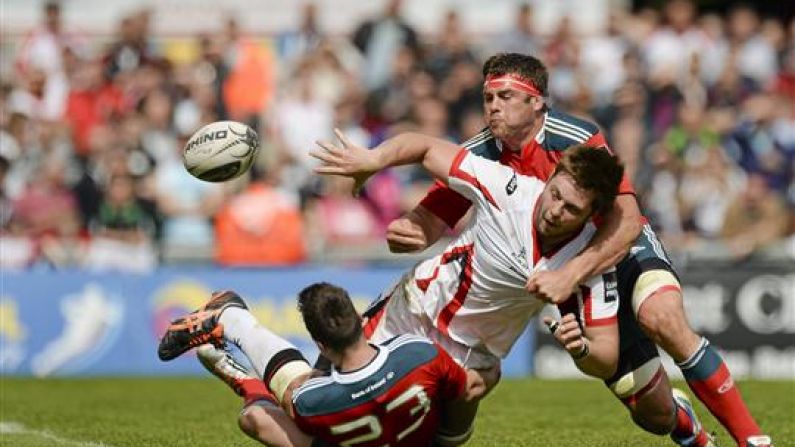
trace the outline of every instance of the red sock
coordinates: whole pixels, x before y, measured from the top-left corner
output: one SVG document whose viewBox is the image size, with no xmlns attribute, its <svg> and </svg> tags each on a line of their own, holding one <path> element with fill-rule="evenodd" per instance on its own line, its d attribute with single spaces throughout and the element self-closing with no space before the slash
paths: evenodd
<svg viewBox="0 0 795 447">
<path fill-rule="evenodd" d="M 687 360 L 679 365 L 690 388 L 695 394 L 728 431 L 738 444 L 744 445 L 749 436 L 760 435 L 761 431 L 746 406 L 737 388 L 725 363 L 718 353 L 710 346 L 706 339 L 702 339 L 699 349 Z"/>
<path fill-rule="evenodd" d="M 686 439 L 691 438 L 694 434 L 695 429 L 693 420 L 690 414 L 685 410 L 677 405 L 676 406 L 677 411 L 676 418 L 676 425 L 671 434 L 672 437 L 676 439 Z M 695 434 L 695 440 L 688 445 L 694 447 L 702 447 L 706 445 L 708 441 L 708 438 L 706 433 L 702 427 L 699 433 Z"/>
<path fill-rule="evenodd" d="M 255 378 L 250 378 L 248 379 L 243 379 L 236 382 L 235 390 L 238 395 L 244 398 L 244 406 L 247 406 L 257 401 L 266 400 L 271 402 L 278 406 L 279 405 L 272 393 L 269 391 L 264 382 Z"/>
</svg>

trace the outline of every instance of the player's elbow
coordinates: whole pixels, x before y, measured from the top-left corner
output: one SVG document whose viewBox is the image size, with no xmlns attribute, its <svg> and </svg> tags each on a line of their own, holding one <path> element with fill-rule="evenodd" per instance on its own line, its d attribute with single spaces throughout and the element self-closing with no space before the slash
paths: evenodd
<svg viewBox="0 0 795 447">
<path fill-rule="evenodd" d="M 617 196 L 615 203 L 610 212 L 613 219 L 617 219 L 620 223 L 621 233 L 624 237 L 624 241 L 627 248 L 640 236 L 643 227 L 642 216 L 635 197 L 627 194 Z"/>
<path fill-rule="evenodd" d="M 626 222 L 627 229 L 626 234 L 627 235 L 625 244 L 628 249 L 640 235 L 642 231 L 643 225 L 639 216 L 638 218 Z"/>
</svg>

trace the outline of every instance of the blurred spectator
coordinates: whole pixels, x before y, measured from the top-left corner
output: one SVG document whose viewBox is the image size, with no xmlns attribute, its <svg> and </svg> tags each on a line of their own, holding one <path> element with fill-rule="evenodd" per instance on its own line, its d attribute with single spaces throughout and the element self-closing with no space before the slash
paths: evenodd
<svg viewBox="0 0 795 447">
<path fill-rule="evenodd" d="M 308 234 L 314 250 L 319 252 L 368 246 L 376 243 L 380 244 L 383 233 L 383 227 L 379 224 L 377 216 L 364 200 L 351 196 L 352 181 L 345 178 L 332 177 L 325 179 L 323 193 L 320 198 L 312 201 L 306 212 L 308 222 L 322 222 L 322 225 L 312 225 L 307 228 Z"/>
<path fill-rule="evenodd" d="M 402 49 L 406 48 L 417 54 L 420 46 L 417 34 L 412 27 L 403 20 L 400 15 L 401 0 L 388 0 L 385 10 L 382 16 L 367 21 L 362 24 L 354 31 L 352 39 L 353 43 L 365 57 L 364 70 L 362 78 L 365 86 L 371 91 L 385 85 L 393 75 L 394 67 L 393 61 L 397 58 Z"/>
<path fill-rule="evenodd" d="M 684 231 L 682 220 L 679 210 L 678 193 L 679 181 L 683 165 L 674 153 L 661 144 L 655 144 L 649 150 L 648 156 L 652 171 L 647 192 L 642 198 L 642 208 L 655 226 L 659 231 L 660 235 L 668 244 L 682 239 Z"/>
<path fill-rule="evenodd" d="M 684 169 L 678 193 L 679 213 L 687 236 L 693 238 L 714 240 L 720 237 L 726 217 L 727 209 L 745 185 L 745 175 L 737 168 L 731 165 L 731 162 L 720 147 L 709 147 L 701 151 L 698 156 L 692 157 Z M 685 245 L 691 241 L 684 240 Z"/>
<path fill-rule="evenodd" d="M 728 152 L 746 172 L 762 176 L 772 190 L 781 195 L 785 194 L 793 179 L 793 160 L 795 160 L 795 123 L 793 119 L 793 105 L 768 94 L 758 94 L 748 99 L 743 105 L 743 119 L 731 136 L 727 143 Z"/>
<path fill-rule="evenodd" d="M 224 62 L 222 51 L 223 51 L 222 45 L 218 38 L 209 37 L 205 37 L 200 40 L 202 51 L 201 59 L 195 67 L 195 82 L 202 84 L 210 84 L 212 87 L 214 110 L 217 119 L 226 119 L 228 115 L 223 99 L 223 86 L 229 72 L 229 68 Z"/>
<path fill-rule="evenodd" d="M 295 63 L 303 57 L 316 49 L 324 38 L 319 27 L 317 15 L 317 5 L 311 2 L 307 2 L 302 6 L 300 23 L 297 29 L 284 32 L 277 36 L 276 43 L 279 58 L 285 65 L 288 70 L 292 70 Z"/>
<path fill-rule="evenodd" d="M 454 66 L 459 63 L 474 62 L 476 59 L 470 48 L 470 44 L 462 27 L 458 12 L 454 10 L 449 10 L 446 14 L 438 35 L 438 40 L 432 45 L 425 65 L 427 69 L 434 77 L 438 81 L 448 77 Z"/>
<path fill-rule="evenodd" d="M 416 77 L 424 75 L 416 74 L 417 62 L 415 51 L 408 47 L 401 47 L 392 61 L 392 71 L 388 83 L 372 91 L 368 99 L 368 124 L 371 131 L 382 130 L 390 124 L 406 119 L 410 111 L 412 95 L 417 92 L 411 88 L 416 86 Z"/>
<path fill-rule="evenodd" d="M 723 72 L 730 67 L 735 67 L 734 63 L 726 63 L 727 56 L 725 53 L 726 34 L 724 18 L 715 14 L 705 14 L 700 18 L 698 22 L 703 33 L 703 51 L 698 54 L 698 63 L 700 67 L 701 75 L 707 86 L 712 86 Z"/>
<path fill-rule="evenodd" d="M 306 260 L 306 250 L 304 244 L 304 227 L 301 215 L 295 199 L 276 188 L 271 177 L 261 177 L 256 168 L 251 171 L 251 180 L 248 186 L 224 205 L 217 214 L 215 228 L 217 240 L 215 254 L 216 261 L 221 265 L 236 266 L 292 265 Z M 318 226 L 324 227 L 326 223 Z"/>
<path fill-rule="evenodd" d="M 720 75 L 708 92 L 708 104 L 714 107 L 737 107 L 752 94 L 756 91 L 757 87 L 756 83 L 751 79 L 742 75 L 736 65 L 733 61 L 736 55 L 730 55 L 727 63 Z"/>
<path fill-rule="evenodd" d="M 795 102 L 795 43 L 790 48 L 783 52 L 782 57 L 782 65 L 781 69 L 773 83 L 772 91 L 775 93 L 782 95 L 789 100 L 791 104 Z M 792 20 L 795 24 L 795 19 Z M 795 36 L 793 38 L 795 41 Z"/>
<path fill-rule="evenodd" d="M 106 124 L 110 119 L 119 117 L 124 111 L 125 105 L 123 95 L 120 89 L 112 83 L 106 82 L 103 66 L 100 61 L 87 61 L 78 67 L 72 82 L 71 89 L 67 101 L 65 119 L 71 127 L 73 142 L 76 153 L 82 156 L 88 156 L 90 135 L 97 126 Z"/>
<path fill-rule="evenodd" d="M 764 178 L 758 175 L 752 175 L 749 179 L 745 190 L 729 205 L 721 232 L 724 242 L 733 256 L 739 259 L 745 258 L 755 251 L 779 240 L 786 234 L 788 222 L 788 216 L 785 204 L 781 197 L 771 192 Z"/>
<path fill-rule="evenodd" d="M 177 92 L 174 104 L 173 117 L 173 123 L 174 129 L 178 135 L 190 135 L 203 124 L 219 120 L 227 119 L 227 112 L 223 97 L 223 86 L 229 71 L 223 59 L 222 44 L 219 37 L 202 34 L 196 40 L 200 53 L 198 59 L 184 67 L 178 67 L 177 82 Z"/>
<path fill-rule="evenodd" d="M 441 98 L 448 104 L 449 128 L 458 136 L 460 141 L 464 141 L 482 129 L 484 125 L 482 118 L 482 77 L 480 63 L 461 61 L 454 66 L 449 76 L 441 82 L 440 93 Z M 478 127 L 477 131 L 473 132 L 474 126 Z"/>
<path fill-rule="evenodd" d="M 174 150 L 179 146 L 176 134 L 172 125 L 173 109 L 173 100 L 164 89 L 156 89 L 145 96 L 139 104 L 141 115 L 144 120 L 141 138 L 142 147 L 158 164 L 166 164 L 179 157 L 179 152 Z"/>
<path fill-rule="evenodd" d="M 175 157 L 158 165 L 154 174 L 154 183 L 157 205 L 163 216 L 162 243 L 163 256 L 167 259 L 181 259 L 192 256 L 201 257 L 203 253 L 210 253 L 214 240 L 212 226 L 210 220 L 215 214 L 223 202 L 224 194 L 221 186 L 197 180 L 186 171 L 180 158 Z M 172 149 L 181 153 L 183 144 L 179 144 Z"/>
<path fill-rule="evenodd" d="M 580 66 L 579 43 L 575 37 L 570 16 L 564 16 L 560 21 L 551 39 L 549 39 L 543 51 L 544 60 L 550 69 L 548 85 L 549 93 L 560 106 L 570 105 L 578 93 L 579 87 Z"/>
<path fill-rule="evenodd" d="M 633 51 L 628 51 L 622 58 L 622 70 L 625 78 L 620 86 L 614 92 L 610 101 L 606 103 L 597 103 L 594 112 L 596 121 L 606 126 L 607 136 L 611 147 L 624 162 L 627 175 L 633 180 L 637 192 L 642 194 L 648 186 L 649 174 L 645 157 L 645 149 L 649 143 L 648 124 L 646 116 L 649 105 L 647 88 L 645 88 L 639 66 L 639 56 Z"/>
<path fill-rule="evenodd" d="M 16 62 L 17 74 L 27 82 L 28 88 L 17 92 L 18 96 L 14 99 L 25 112 L 45 120 L 59 120 L 63 115 L 68 87 L 63 58 L 70 45 L 76 44 L 74 38 L 64 33 L 62 28 L 60 3 L 56 1 L 49 1 L 43 4 L 43 24 L 28 33 L 17 54 Z"/>
<path fill-rule="evenodd" d="M 29 148 L 32 146 L 31 124 L 28 116 L 18 112 L 6 113 L 8 117 L 0 131 L 0 153 L 10 164 L 7 175 L 4 175 L 3 190 L 10 197 L 16 197 L 21 193 L 39 162 L 37 153 Z"/>
<path fill-rule="evenodd" d="M 316 50 L 306 56 L 301 63 L 308 74 L 312 92 L 320 100 L 334 105 L 348 92 L 362 90 L 355 76 L 351 74 L 343 64 L 338 49 L 330 44 L 321 44 Z"/>
<path fill-rule="evenodd" d="M 534 18 L 532 5 L 528 3 L 524 3 L 519 6 L 517 11 L 513 16 L 515 19 L 514 26 L 508 31 L 498 35 L 489 46 L 490 54 L 502 52 L 512 52 L 530 54 L 538 54 L 540 51 L 540 38 L 535 34 L 533 20 Z"/>
<path fill-rule="evenodd" d="M 648 65 L 649 73 L 652 78 L 660 76 L 667 78 L 677 78 L 681 71 L 687 69 L 694 56 L 699 57 L 703 54 L 707 41 L 705 34 L 695 24 L 696 7 L 691 0 L 673 0 L 666 3 L 664 7 L 664 25 L 656 29 L 643 44 L 643 54 Z"/>
<path fill-rule="evenodd" d="M 736 53 L 737 57 L 733 59 L 740 73 L 753 79 L 760 85 L 765 85 L 771 81 L 777 70 L 776 52 L 773 44 L 765 39 L 759 32 L 759 17 L 752 7 L 748 5 L 740 4 L 731 11 L 729 17 L 729 40 L 724 51 L 728 53 Z"/>
<path fill-rule="evenodd" d="M 295 73 L 284 97 L 279 99 L 273 111 L 272 117 L 275 137 L 279 142 L 278 146 L 287 166 L 281 173 L 283 185 L 289 189 L 296 190 L 304 189 L 313 179 L 312 170 L 316 161 L 307 154 L 314 147 L 316 141 L 330 138 L 334 119 L 334 112 L 332 104 L 318 97 L 313 87 L 311 65 L 302 65 Z"/>
<path fill-rule="evenodd" d="M 134 178 L 125 174 L 116 174 L 109 180 L 105 198 L 100 205 L 96 216 L 90 224 L 91 238 L 83 265 L 93 270 L 116 270 L 138 272 L 150 271 L 155 267 L 157 259 L 153 244 L 155 225 L 154 218 L 140 202 L 136 196 Z"/>
<path fill-rule="evenodd" d="M 111 44 L 105 55 L 105 66 L 108 74 L 111 78 L 124 73 L 130 73 L 141 67 L 148 66 L 159 62 L 159 57 L 150 41 L 149 30 L 151 15 L 151 10 L 141 10 L 123 18 L 120 23 L 117 40 Z"/>
<path fill-rule="evenodd" d="M 625 75 L 623 67 L 624 56 L 629 48 L 629 41 L 620 33 L 623 19 L 615 12 L 609 16 L 605 34 L 590 36 L 584 39 L 579 54 L 579 65 L 585 73 L 593 73 L 598 75 L 588 77 L 589 83 L 597 102 L 601 105 L 608 103 L 616 89 L 625 81 Z"/>
<path fill-rule="evenodd" d="M 13 203 L 11 230 L 30 239 L 47 259 L 56 265 L 65 265 L 74 264 L 80 255 L 76 252 L 76 241 L 80 227 L 80 221 L 75 197 L 66 184 L 66 166 L 64 161 L 55 155 L 48 155 L 42 162 L 34 176 L 32 176 L 23 192 Z"/>
<path fill-rule="evenodd" d="M 103 189 L 107 181 L 112 175 L 127 172 L 127 155 L 112 127 L 108 124 L 94 127 L 89 142 L 89 151 L 90 157 L 86 159 L 82 166 L 82 171 L 72 188 L 78 204 L 83 224 L 87 225 L 94 217 L 99 209 L 99 205 L 103 197 Z"/>
<path fill-rule="evenodd" d="M 223 95 L 226 109 L 230 119 L 243 122 L 252 126 L 255 130 L 259 130 L 259 117 L 265 110 L 274 94 L 274 62 L 271 54 L 263 45 L 243 35 L 236 19 L 229 18 L 226 23 L 225 33 L 226 45 L 224 56 L 229 72 L 223 86 Z"/>
<path fill-rule="evenodd" d="M 14 203 L 7 194 L 5 184 L 5 179 L 11 162 L 4 156 L 0 154 L 0 245 L 2 245 L 2 250 L 0 250 L 0 266 L 4 269 L 18 269 L 26 267 L 33 262 L 35 254 L 35 249 L 32 239 L 19 234 L 21 230 L 18 226 L 12 227 L 14 211 Z"/>
<path fill-rule="evenodd" d="M 691 164 L 693 160 L 703 160 L 705 151 L 717 145 L 720 136 L 707 124 L 705 111 L 701 105 L 689 103 L 684 103 L 679 106 L 677 122 L 665 133 L 663 140 L 666 148 L 674 153 L 676 157 L 684 161 L 686 165 Z"/>
</svg>

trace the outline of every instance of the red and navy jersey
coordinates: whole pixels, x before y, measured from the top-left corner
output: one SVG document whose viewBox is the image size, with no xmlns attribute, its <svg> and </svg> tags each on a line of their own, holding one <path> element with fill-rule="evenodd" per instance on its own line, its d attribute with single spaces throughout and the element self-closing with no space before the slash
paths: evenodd
<svg viewBox="0 0 795 447">
<path fill-rule="evenodd" d="M 465 392 L 467 376 L 463 368 L 456 364 L 445 351 L 428 339 L 410 335 L 402 335 L 375 346 L 379 352 L 368 365 L 355 371 L 342 373 L 332 369 L 331 375 L 308 380 L 294 392 L 292 400 L 295 421 L 300 429 L 306 433 L 336 445 L 363 447 L 400 446 L 430 446 L 438 426 L 443 402 L 458 398 Z"/>
<path fill-rule="evenodd" d="M 513 151 L 503 148 L 503 144 L 487 128 L 463 144 L 463 147 L 475 154 L 511 167 L 519 173 L 537 178 L 546 182 L 553 173 L 557 164 L 569 147 L 577 145 L 586 145 L 609 150 L 605 138 L 596 125 L 565 113 L 550 109 L 545 115 L 543 125 L 533 141 L 523 147 L 521 151 Z M 467 211 L 472 203 L 440 182 L 436 182 L 420 204 L 446 222 L 450 227 L 454 227 Z M 634 194 L 634 190 L 629 179 L 625 176 L 620 185 L 619 194 Z"/>
</svg>

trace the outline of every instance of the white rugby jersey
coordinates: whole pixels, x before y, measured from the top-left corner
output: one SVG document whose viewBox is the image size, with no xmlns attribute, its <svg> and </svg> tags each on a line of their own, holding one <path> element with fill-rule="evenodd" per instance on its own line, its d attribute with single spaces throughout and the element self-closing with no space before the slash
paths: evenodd
<svg viewBox="0 0 795 447">
<path fill-rule="evenodd" d="M 475 349 L 486 350 L 500 357 L 505 357 L 532 317 L 544 306 L 545 302 L 537 299 L 524 288 L 532 271 L 557 269 L 587 246 L 596 229 L 590 220 L 576 236 L 548 257 L 541 256 L 533 221 L 533 215 L 545 184 L 537 178 L 519 175 L 511 168 L 475 155 L 462 148 L 449 171 L 449 186 L 473 202 L 475 214 L 465 229 L 448 245 L 443 253 L 416 265 L 408 290 L 442 334 Z M 587 325 L 609 324 L 615 321 L 618 304 L 614 283 L 606 297 L 602 276 L 591 278 L 578 295 L 580 321 Z"/>
</svg>

